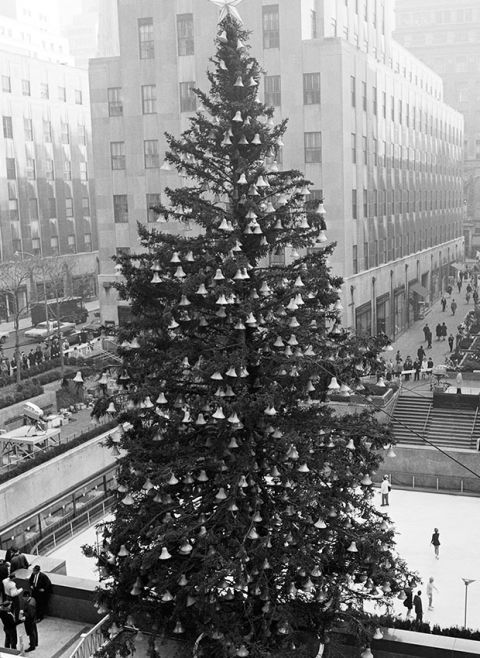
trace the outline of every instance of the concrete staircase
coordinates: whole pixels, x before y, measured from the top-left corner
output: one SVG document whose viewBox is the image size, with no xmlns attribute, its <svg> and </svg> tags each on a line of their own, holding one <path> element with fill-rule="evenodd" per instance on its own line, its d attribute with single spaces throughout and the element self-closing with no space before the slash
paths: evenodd
<svg viewBox="0 0 480 658">
<path fill-rule="evenodd" d="M 395 438 L 399 444 L 429 446 L 422 438 L 424 438 L 435 445 L 444 448 L 453 448 L 476 450 L 478 441 L 480 437 L 480 413 L 478 409 L 446 409 L 434 407 L 431 398 L 416 396 L 399 396 L 393 415 L 392 427 Z"/>
</svg>

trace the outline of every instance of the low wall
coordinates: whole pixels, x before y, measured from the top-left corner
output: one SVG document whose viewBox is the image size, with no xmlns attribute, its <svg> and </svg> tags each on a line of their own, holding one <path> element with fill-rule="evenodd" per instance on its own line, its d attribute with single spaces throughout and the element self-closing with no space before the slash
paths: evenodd
<svg viewBox="0 0 480 658">
<path fill-rule="evenodd" d="M 106 449 L 102 444 L 111 430 L 95 438 L 60 455 L 0 485 L 0 520 L 2 526 L 7 526 L 45 504 L 60 497 L 66 491 L 91 478 L 97 473 L 115 464 L 116 459 L 111 450 Z"/>
<path fill-rule="evenodd" d="M 433 448 L 421 446 L 417 447 L 411 447 L 394 445 L 394 451 L 397 457 L 388 457 L 385 453 L 383 464 L 373 479 L 377 482 L 381 480 L 384 473 L 392 474 L 392 485 L 433 489 L 480 494 L 480 480 L 442 453 Z M 446 449 L 441 449 L 480 475 L 480 453 L 471 451 Z"/>
<path fill-rule="evenodd" d="M 15 419 L 23 417 L 23 406 L 27 400 L 13 404 L 0 410 L 0 428 L 4 428 L 6 424 Z M 49 408 L 54 412 L 57 410 L 56 405 L 56 393 L 53 391 L 46 391 L 42 394 L 31 398 L 27 401 L 34 403 L 42 409 Z"/>
</svg>

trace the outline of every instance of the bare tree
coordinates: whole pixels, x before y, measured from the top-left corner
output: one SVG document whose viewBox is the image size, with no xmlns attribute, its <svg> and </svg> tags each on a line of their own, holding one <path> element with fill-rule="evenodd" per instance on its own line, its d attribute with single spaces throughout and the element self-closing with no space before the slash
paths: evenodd
<svg viewBox="0 0 480 658">
<path fill-rule="evenodd" d="M 21 380 L 20 338 L 20 318 L 27 308 L 28 304 L 27 287 L 28 283 L 32 278 L 35 271 L 34 262 L 31 260 L 12 260 L 0 264 L 0 290 L 6 295 L 14 323 L 15 345 L 16 380 L 19 384 Z"/>
</svg>

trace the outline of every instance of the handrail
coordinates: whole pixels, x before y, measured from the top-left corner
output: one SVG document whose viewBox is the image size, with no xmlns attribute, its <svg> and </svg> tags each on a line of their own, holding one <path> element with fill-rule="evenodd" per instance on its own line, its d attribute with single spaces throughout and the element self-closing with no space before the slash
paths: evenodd
<svg viewBox="0 0 480 658">
<path fill-rule="evenodd" d="M 78 644 L 68 658 L 91 658 L 100 646 L 106 641 L 102 629 L 103 625 L 109 620 L 109 615 L 105 615 L 92 629 L 86 633 L 81 634 L 81 638 Z"/>
<path fill-rule="evenodd" d="M 477 405 L 475 412 L 474 420 L 473 421 L 472 428 L 470 434 L 470 445 L 472 444 L 473 436 L 475 429 L 477 421 L 478 413 L 479 409 Z M 475 449 L 477 449 L 477 445 L 475 443 Z"/>
</svg>

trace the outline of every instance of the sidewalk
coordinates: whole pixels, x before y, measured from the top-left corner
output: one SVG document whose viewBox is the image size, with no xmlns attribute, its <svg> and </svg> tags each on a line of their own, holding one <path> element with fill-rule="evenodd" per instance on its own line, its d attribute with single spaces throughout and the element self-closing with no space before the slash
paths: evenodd
<svg viewBox="0 0 480 658">
<path fill-rule="evenodd" d="M 90 314 L 91 313 L 99 310 L 99 303 L 98 299 L 91 302 L 86 302 L 84 305 Z M 19 324 L 20 330 L 27 329 L 32 327 L 31 316 L 24 317 L 26 318 L 21 318 Z M 14 332 L 14 322 L 12 321 L 0 323 L 0 330 L 5 331 Z"/>
<path fill-rule="evenodd" d="M 385 353 L 385 357 L 395 362 L 395 355 L 398 349 L 403 359 L 410 356 L 414 361 L 417 357 L 417 349 L 422 345 L 428 357 L 432 357 L 435 365 L 445 363 L 445 357 L 450 354 L 449 346 L 447 341 L 437 340 L 435 330 L 437 324 L 445 322 L 448 330 L 448 335 L 456 336 L 458 325 L 462 323 L 468 311 L 473 309 L 473 302 L 466 304 L 464 291 L 459 295 L 452 294 L 452 298 L 447 297 L 446 311 L 442 312 L 440 301 L 434 303 L 425 318 L 417 321 L 394 342 L 392 343 L 393 351 Z M 427 322 L 432 332 L 432 348 L 427 350 L 427 344 L 424 338 L 423 328 Z M 451 316 L 450 301 L 454 298 L 458 305 L 455 316 Z"/>
</svg>

